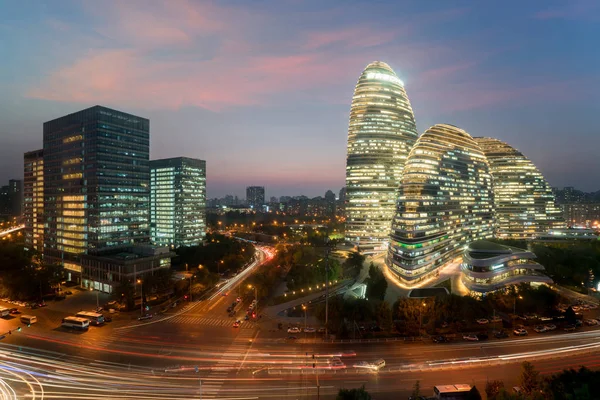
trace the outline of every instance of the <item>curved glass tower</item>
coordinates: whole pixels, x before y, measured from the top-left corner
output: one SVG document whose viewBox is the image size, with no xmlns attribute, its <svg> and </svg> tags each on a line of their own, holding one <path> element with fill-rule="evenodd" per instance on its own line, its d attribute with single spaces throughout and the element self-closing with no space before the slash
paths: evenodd
<svg viewBox="0 0 600 400">
<path fill-rule="evenodd" d="M 388 65 L 382 62 L 373 62 L 367 66 L 361 75 L 356 86 L 351 107 L 348 135 L 346 177 L 346 239 L 359 246 L 362 251 L 368 252 L 383 251 L 387 243 L 404 164 L 410 150 L 418 136 L 413 112 L 402 82 Z"/>
<path fill-rule="evenodd" d="M 434 276 L 440 266 L 460 255 L 466 244 L 474 240 L 493 237 L 494 220 L 492 178 L 486 158 L 477 144 L 467 132 L 452 125 L 438 124 L 428 129 L 417 141 L 406 162 L 400 188 L 396 214 L 393 221 L 391 239 L 386 262 L 391 271 L 403 282 L 410 286 Z"/>
<path fill-rule="evenodd" d="M 535 165 L 520 152 L 509 145 L 497 139 L 479 137 L 474 138 L 485 154 L 488 160 L 494 181 L 495 202 L 497 223 L 496 236 L 502 239 L 512 238 L 516 239 L 529 238 L 543 234 L 551 229 L 564 228 L 565 225 L 560 208 L 556 205 L 554 196 L 551 188 Z"/>
</svg>

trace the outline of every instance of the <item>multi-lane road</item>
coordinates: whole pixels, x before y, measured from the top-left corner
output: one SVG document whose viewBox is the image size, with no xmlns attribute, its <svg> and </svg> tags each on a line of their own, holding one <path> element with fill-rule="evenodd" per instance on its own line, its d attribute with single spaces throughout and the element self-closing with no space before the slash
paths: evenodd
<svg viewBox="0 0 600 400">
<path fill-rule="evenodd" d="M 85 333 L 67 332 L 43 322 L 7 336 L 0 347 L 0 399 L 22 398 L 43 399 L 217 399 L 295 399 L 334 398 L 339 387 L 357 387 L 364 384 L 376 399 L 406 398 L 417 379 L 426 392 L 435 384 L 462 383 L 475 384 L 483 390 L 486 379 L 504 379 L 508 386 L 516 383 L 520 362 L 531 359 L 543 373 L 557 372 L 566 367 L 584 365 L 595 367 L 600 366 L 600 330 L 592 329 L 573 333 L 557 332 L 473 343 L 460 341 L 444 344 L 425 342 L 406 343 L 402 342 L 330 344 L 317 341 L 287 340 L 285 332 L 273 332 L 271 322 L 242 319 L 252 297 L 244 299 L 237 307 L 237 317 L 229 317 L 227 309 L 235 299 L 250 269 L 203 300 L 189 304 L 147 321 L 121 319 L 101 327 L 92 327 Z M 377 372 L 352 367 L 361 362 L 372 362 L 380 357 L 385 359 L 386 367 Z M 254 268 L 266 259 L 265 253 L 259 252 Z M 231 326 L 238 317 L 243 323 L 237 328 Z M 14 320 L 4 322 L 15 327 L 20 323 Z"/>
</svg>

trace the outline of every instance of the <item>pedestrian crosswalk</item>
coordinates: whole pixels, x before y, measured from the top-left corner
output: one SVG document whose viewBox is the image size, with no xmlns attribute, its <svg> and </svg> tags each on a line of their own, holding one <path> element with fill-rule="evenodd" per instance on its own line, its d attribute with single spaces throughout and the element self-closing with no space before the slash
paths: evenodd
<svg viewBox="0 0 600 400">
<path fill-rule="evenodd" d="M 245 357 L 241 357 L 233 358 L 227 355 L 228 353 L 241 354 L 246 355 L 250 350 L 250 345 L 257 335 L 254 331 L 246 330 L 241 330 L 232 343 L 223 354 L 219 360 L 215 364 L 208 375 L 202 379 L 201 387 L 203 399 L 212 399 L 223 398 L 223 396 L 218 396 L 226 380 L 228 375 L 237 369 L 240 369 L 245 361 Z"/>
<path fill-rule="evenodd" d="M 232 319 L 212 318 L 202 317 L 196 317 L 181 315 L 169 319 L 169 322 L 173 323 L 201 325 L 216 326 L 227 326 L 232 327 L 235 321 Z M 254 328 L 254 323 L 247 321 L 242 321 L 240 325 L 240 329 L 250 329 Z"/>
</svg>

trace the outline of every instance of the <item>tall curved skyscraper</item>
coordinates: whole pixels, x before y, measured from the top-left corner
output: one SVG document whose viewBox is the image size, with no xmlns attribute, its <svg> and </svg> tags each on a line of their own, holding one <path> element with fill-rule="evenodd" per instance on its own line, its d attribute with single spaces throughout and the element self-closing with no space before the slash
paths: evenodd
<svg viewBox="0 0 600 400">
<path fill-rule="evenodd" d="M 438 124 L 430 128 L 418 139 L 405 164 L 397 205 L 397 211 L 393 221 L 391 239 L 386 262 L 391 271 L 402 281 L 413 287 L 419 282 L 435 276 L 437 269 L 458 256 L 470 241 L 492 237 L 494 226 L 494 211 L 492 178 L 486 158 L 479 146 L 467 132 L 452 125 Z"/>
<path fill-rule="evenodd" d="M 413 112 L 402 82 L 386 63 L 376 61 L 368 65 L 361 75 L 356 86 L 351 107 L 348 134 L 346 176 L 346 239 L 359 246 L 361 250 L 366 252 L 383 251 L 388 241 L 399 186 L 405 161 L 418 136 Z"/>
<path fill-rule="evenodd" d="M 488 160 L 494 181 L 494 188 L 497 224 L 496 236 L 502 239 L 513 238 L 517 239 L 534 237 L 546 233 L 549 229 L 566 228 L 560 208 L 556 205 L 554 196 L 551 188 L 535 165 L 519 151 L 506 143 L 494 138 L 475 137 L 474 139 L 482 149 Z"/>
</svg>

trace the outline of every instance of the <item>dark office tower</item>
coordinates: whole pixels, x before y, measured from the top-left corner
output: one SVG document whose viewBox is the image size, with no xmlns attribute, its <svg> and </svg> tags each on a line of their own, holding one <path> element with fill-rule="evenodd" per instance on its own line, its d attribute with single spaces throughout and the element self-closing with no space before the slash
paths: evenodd
<svg viewBox="0 0 600 400">
<path fill-rule="evenodd" d="M 35 250 L 41 254 L 43 253 L 44 233 L 44 200 L 43 159 L 43 149 L 24 153 L 24 175 L 23 190 L 24 196 L 23 209 L 23 213 L 25 228 L 25 248 L 29 250 Z"/>
<path fill-rule="evenodd" d="M 151 190 L 150 203 L 151 238 L 153 243 L 160 246 L 185 246 L 196 245 L 204 239 L 206 227 L 206 161 L 183 157 L 156 160 L 150 161 L 150 186 Z"/>
<path fill-rule="evenodd" d="M 43 126 L 44 176 L 45 244 L 44 255 L 48 262 L 59 262 L 70 272 L 81 272 L 80 255 L 88 253 L 94 254 L 103 249 L 129 246 L 136 243 L 148 243 L 149 236 L 149 120 L 100 106 L 96 106 L 47 122 Z"/>
<path fill-rule="evenodd" d="M 246 188 L 246 199 L 249 206 L 256 210 L 261 208 L 265 203 L 265 188 L 260 186 L 251 186 Z"/>
<path fill-rule="evenodd" d="M 23 193 L 21 180 L 10 179 L 8 185 L 0 187 L 0 216 L 9 218 L 12 217 L 17 217 L 21 216 L 22 212 Z"/>
<path fill-rule="evenodd" d="M 346 187 L 342 187 L 339 192 L 339 201 L 343 203 L 345 202 L 346 194 Z"/>
<path fill-rule="evenodd" d="M 326 210 L 326 215 L 331 216 L 335 215 L 336 209 L 336 198 L 334 193 L 330 190 L 328 190 L 325 194 L 324 199 L 325 197 Z"/>
</svg>

